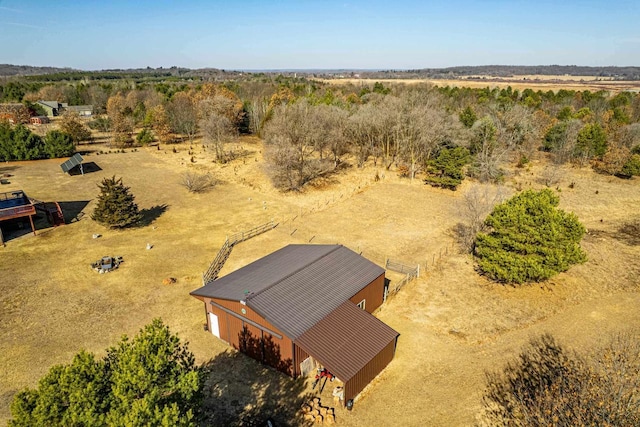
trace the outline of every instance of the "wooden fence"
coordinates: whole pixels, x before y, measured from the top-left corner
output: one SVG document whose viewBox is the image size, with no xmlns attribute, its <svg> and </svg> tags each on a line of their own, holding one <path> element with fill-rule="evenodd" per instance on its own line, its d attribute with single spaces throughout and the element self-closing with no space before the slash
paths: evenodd
<svg viewBox="0 0 640 427">
<path fill-rule="evenodd" d="M 405 275 L 405 277 L 396 283 L 388 289 L 388 294 L 393 295 L 395 294 L 405 285 L 418 277 L 420 273 L 420 265 L 415 266 L 411 266 L 400 262 L 394 261 L 387 259 L 384 267 L 388 270 L 394 271 Z"/>
<path fill-rule="evenodd" d="M 204 285 L 211 281 L 217 279 L 218 275 L 224 264 L 230 255 L 234 245 L 247 240 L 277 227 L 279 225 L 273 221 L 270 221 L 247 231 L 236 233 L 227 237 L 224 243 L 215 258 L 211 263 L 207 271 L 203 273 L 202 280 Z"/>
<path fill-rule="evenodd" d="M 236 233 L 228 237 L 227 239 L 232 246 L 236 244 L 247 240 L 265 232 L 273 229 L 277 227 L 279 223 L 275 223 L 273 220 L 266 223 L 256 227 L 248 231 Z"/>
</svg>

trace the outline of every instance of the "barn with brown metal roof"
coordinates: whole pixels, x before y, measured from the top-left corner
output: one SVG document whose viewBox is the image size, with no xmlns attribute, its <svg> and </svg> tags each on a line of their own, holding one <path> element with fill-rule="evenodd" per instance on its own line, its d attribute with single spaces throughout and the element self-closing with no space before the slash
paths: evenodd
<svg viewBox="0 0 640 427">
<path fill-rule="evenodd" d="M 385 288 L 385 270 L 342 245 L 289 245 L 221 278 L 211 281 L 190 294 L 204 302 L 207 315 L 207 328 L 216 336 L 248 355 L 294 377 L 308 374 L 310 369 L 319 365 L 330 371 L 345 384 L 345 400 L 353 399 L 393 358 L 399 333 L 370 314 L 383 303 Z"/>
</svg>

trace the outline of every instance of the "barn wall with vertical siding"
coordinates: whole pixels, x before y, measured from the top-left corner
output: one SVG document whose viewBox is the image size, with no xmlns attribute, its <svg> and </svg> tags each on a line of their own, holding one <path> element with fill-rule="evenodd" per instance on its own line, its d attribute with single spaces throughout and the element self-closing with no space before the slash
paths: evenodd
<svg viewBox="0 0 640 427">
<path fill-rule="evenodd" d="M 280 363 L 268 363 L 267 364 L 290 375 L 294 375 L 294 369 L 285 369 L 285 365 L 293 368 L 298 362 L 294 363 L 293 345 L 291 340 L 282 332 L 249 307 L 238 302 L 220 299 L 198 297 L 204 302 L 207 313 L 207 321 L 208 331 L 212 330 L 208 313 L 214 313 L 218 318 L 220 338 L 236 349 L 242 350 L 241 345 L 240 338 L 244 328 L 246 326 L 249 332 L 258 338 L 271 338 L 279 354 L 278 358 Z M 281 336 L 282 338 L 274 336 L 267 332 L 263 332 L 259 329 L 252 325 L 243 321 L 243 319 L 249 320 Z M 262 355 L 254 354 L 244 353 L 257 360 L 265 363 L 270 360 L 262 360 Z M 230 314 L 211 304 L 212 301 L 217 304 L 235 313 L 237 317 Z M 273 357 L 267 357 L 273 362 Z M 246 313 L 242 313 L 243 308 Z M 297 370 L 299 373 L 299 365 Z"/>
<path fill-rule="evenodd" d="M 362 300 L 366 300 L 365 307 L 365 311 L 371 313 L 382 304 L 384 296 L 384 292 L 385 274 L 383 273 L 377 278 L 349 299 L 355 304 L 359 304 Z"/>
<path fill-rule="evenodd" d="M 354 376 L 345 383 L 345 402 L 350 399 L 354 399 L 391 361 L 394 356 L 396 345 L 396 340 L 394 339 L 370 361 Z"/>
</svg>

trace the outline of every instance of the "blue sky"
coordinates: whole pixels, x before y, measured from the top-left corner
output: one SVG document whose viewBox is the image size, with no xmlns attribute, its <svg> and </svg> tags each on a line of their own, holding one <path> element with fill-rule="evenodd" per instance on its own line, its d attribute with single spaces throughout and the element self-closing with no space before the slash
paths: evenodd
<svg viewBox="0 0 640 427">
<path fill-rule="evenodd" d="M 333 69 L 337 68 L 406 69 L 463 65 L 640 65 L 640 1 L 543 0 L 539 1 L 496 0 L 482 1 L 458 0 L 440 1 L 308 1 L 302 0 L 238 1 L 150 1 L 90 0 L 64 1 L 0 0 L 0 63 L 69 67 L 91 70 L 95 69 L 179 66 L 193 68 L 210 67 L 228 69 Z"/>
</svg>

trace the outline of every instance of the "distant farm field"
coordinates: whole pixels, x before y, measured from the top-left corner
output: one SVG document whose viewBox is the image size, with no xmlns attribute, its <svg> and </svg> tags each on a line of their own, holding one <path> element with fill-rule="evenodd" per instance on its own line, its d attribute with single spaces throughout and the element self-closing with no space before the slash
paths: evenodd
<svg viewBox="0 0 640 427">
<path fill-rule="evenodd" d="M 221 425 L 233 425 L 244 410 L 268 416 L 284 424 L 296 408 L 294 396 L 301 391 L 283 376 L 229 350 L 226 345 L 202 329 L 205 318 L 202 303 L 188 294 L 201 285 L 201 276 L 227 235 L 273 220 L 279 223 L 276 229 L 238 245 L 220 274 L 224 275 L 289 243 L 341 243 L 382 266 L 387 258 L 422 265 L 420 279 L 409 284 L 382 307 L 376 315 L 400 333 L 395 359 L 361 396 L 352 411 L 338 410 L 337 423 L 346 426 L 394 425 L 417 426 L 473 425 L 480 409 L 485 370 L 498 369 L 532 337 L 548 331 L 569 347 L 582 351 L 604 343 L 611 334 L 640 324 L 640 236 L 630 235 L 628 224 L 640 220 L 640 181 L 599 175 L 589 169 L 564 168 L 557 186 L 562 208 L 576 213 L 589 231 L 582 244 L 590 260 L 543 284 L 512 288 L 491 283 L 476 274 L 471 256 L 459 253 L 451 230 L 462 218 L 462 199 L 476 184 L 465 182 L 457 192 L 432 188 L 368 164 L 364 169 L 350 168 L 304 192 L 283 194 L 272 187 L 263 170 L 262 140 L 246 137 L 237 142 L 248 154 L 220 167 L 200 145 L 179 144 L 109 153 L 103 145 L 86 146 L 85 162 L 94 162 L 100 170 L 83 175 L 63 175 L 57 160 L 0 164 L 0 174 L 11 174 L 1 191 L 23 190 L 31 197 L 45 201 L 67 202 L 77 210 L 66 213 L 77 218 L 66 225 L 11 239 L 0 253 L 0 424 L 10 417 L 9 406 L 14 394 L 26 386 L 33 387 L 54 363 L 67 363 L 81 347 L 100 354 L 124 334 L 132 335 L 157 316 L 188 342 L 199 363 L 209 363 L 213 371 L 207 386 L 207 406 Z M 109 231 L 90 219 L 101 178 L 113 176 L 122 177 L 145 213 L 147 225 L 123 231 Z M 529 168 L 512 172 L 505 182 L 507 194 L 522 188 L 542 188 L 537 179 L 546 164 L 539 158 Z M 180 183 L 183 172 L 193 170 L 214 172 L 220 183 L 208 193 L 190 194 Z M 91 270 L 90 263 L 106 255 L 120 255 L 125 259 L 119 270 L 102 276 Z M 166 278 L 176 278 L 175 284 L 162 284 Z"/>
<path fill-rule="evenodd" d="M 353 78 L 329 79 L 322 80 L 330 84 L 338 84 L 370 85 L 377 81 L 387 84 L 415 84 L 426 83 L 442 87 L 448 86 L 457 87 L 480 88 L 490 87 L 505 88 L 509 86 L 521 90 L 529 88 L 535 91 L 540 90 L 545 91 L 549 90 L 556 91 L 561 89 L 581 91 L 585 90 L 596 91 L 602 90 L 614 92 L 625 91 L 640 91 L 640 81 L 620 81 L 594 76 L 560 76 L 538 75 L 523 75 L 502 78 L 487 76 L 471 76 L 467 78 L 451 79 L 360 79 Z"/>
</svg>

